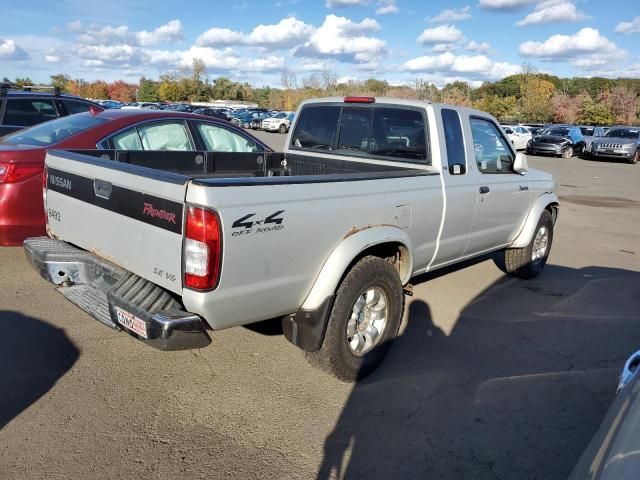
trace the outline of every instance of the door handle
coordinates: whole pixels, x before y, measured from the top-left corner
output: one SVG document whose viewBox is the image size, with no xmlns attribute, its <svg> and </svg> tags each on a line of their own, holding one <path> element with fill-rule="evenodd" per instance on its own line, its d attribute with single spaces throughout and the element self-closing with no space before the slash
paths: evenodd
<svg viewBox="0 0 640 480">
<path fill-rule="evenodd" d="M 480 194 L 485 194 L 490 192 L 490 188 L 487 186 L 481 186 L 479 189 Z"/>
</svg>

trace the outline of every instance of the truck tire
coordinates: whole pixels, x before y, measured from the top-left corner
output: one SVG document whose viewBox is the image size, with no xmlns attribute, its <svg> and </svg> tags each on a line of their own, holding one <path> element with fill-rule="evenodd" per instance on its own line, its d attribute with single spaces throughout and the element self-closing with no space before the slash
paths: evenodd
<svg viewBox="0 0 640 480">
<path fill-rule="evenodd" d="M 350 382 L 364 378 L 378 367 L 386 356 L 396 336 L 402 320 L 404 305 L 404 294 L 399 276 L 392 264 L 381 258 L 373 256 L 366 256 L 357 262 L 346 275 L 338 288 L 329 319 L 323 343 L 318 351 L 305 353 L 311 364 L 319 367 L 343 381 Z"/>
<path fill-rule="evenodd" d="M 521 248 L 513 248 L 505 250 L 504 266 L 507 272 L 515 276 L 526 279 L 530 279 L 535 277 L 541 273 L 547 261 L 551 248 L 553 237 L 553 220 L 549 211 L 545 210 L 542 213 L 532 239 L 528 246 Z"/>
</svg>

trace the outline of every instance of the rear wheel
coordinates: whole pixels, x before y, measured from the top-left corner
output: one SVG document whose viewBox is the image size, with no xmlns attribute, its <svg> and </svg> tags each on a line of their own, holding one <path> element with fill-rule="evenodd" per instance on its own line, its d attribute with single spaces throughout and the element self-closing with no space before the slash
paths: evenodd
<svg viewBox="0 0 640 480">
<path fill-rule="evenodd" d="M 307 352 L 307 358 L 310 362 L 344 381 L 353 381 L 363 378 L 375 370 L 385 358 L 398 331 L 402 318 L 404 303 L 404 296 L 400 279 L 396 270 L 390 263 L 380 257 L 368 256 L 357 262 L 347 274 L 338 288 L 321 348 L 315 352 Z"/>
<path fill-rule="evenodd" d="M 282 124 L 281 124 L 279 128 L 279 133 L 284 134 L 286 133 L 287 129 L 286 130 L 286 125 Z"/>
<path fill-rule="evenodd" d="M 507 272 L 517 277 L 528 279 L 533 278 L 540 274 L 545 267 L 550 251 L 553 239 L 553 220 L 549 211 L 545 210 L 541 215 L 533 237 L 529 245 L 523 248 L 513 248 L 505 250 L 504 257 L 504 265 Z"/>
</svg>

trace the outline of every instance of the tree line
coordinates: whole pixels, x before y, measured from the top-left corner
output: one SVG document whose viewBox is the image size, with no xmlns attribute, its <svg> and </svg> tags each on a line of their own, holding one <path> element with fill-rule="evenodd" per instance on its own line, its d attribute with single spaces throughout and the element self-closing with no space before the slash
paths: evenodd
<svg viewBox="0 0 640 480">
<path fill-rule="evenodd" d="M 281 88 L 255 87 L 245 82 L 236 82 L 222 76 L 211 80 L 205 75 L 206 67 L 202 60 L 195 59 L 190 73 L 166 73 L 155 80 L 143 77 L 136 83 L 95 81 L 89 82 L 62 74 L 51 76 L 51 84 L 65 92 L 91 99 L 111 99 L 123 102 L 146 101 L 190 102 L 220 100 L 252 102 L 262 107 L 294 111 L 302 100 L 314 97 L 356 95 L 389 96 L 474 107 L 492 114 L 501 121 L 531 123 L 574 123 L 594 125 L 611 125 L 615 124 L 640 125 L 640 79 L 611 79 L 598 77 L 586 78 L 565 78 L 539 73 L 525 64 L 521 73 L 493 82 L 486 82 L 478 88 L 473 88 L 466 82 L 456 81 L 439 88 L 427 79 L 417 79 L 409 84 L 391 85 L 387 81 L 372 78 L 362 81 L 339 82 L 334 72 L 322 71 L 299 78 L 293 71 L 282 72 Z M 34 83 L 28 78 L 17 78 L 12 83 L 20 86 Z"/>
</svg>

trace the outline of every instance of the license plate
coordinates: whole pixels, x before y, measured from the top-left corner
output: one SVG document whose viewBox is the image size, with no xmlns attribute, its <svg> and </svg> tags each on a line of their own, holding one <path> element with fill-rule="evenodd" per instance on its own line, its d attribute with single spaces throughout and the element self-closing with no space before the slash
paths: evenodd
<svg viewBox="0 0 640 480">
<path fill-rule="evenodd" d="M 141 319 L 130 313 L 123 310 L 116 306 L 116 314 L 118 323 L 127 329 L 141 336 L 146 339 L 147 337 L 146 323 Z"/>
</svg>

